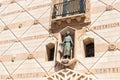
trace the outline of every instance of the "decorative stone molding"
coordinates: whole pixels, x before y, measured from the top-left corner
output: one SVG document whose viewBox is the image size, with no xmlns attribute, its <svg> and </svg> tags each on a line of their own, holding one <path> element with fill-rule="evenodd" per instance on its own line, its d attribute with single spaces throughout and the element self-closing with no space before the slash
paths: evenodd
<svg viewBox="0 0 120 80">
<path fill-rule="evenodd" d="M 71 19 L 67 19 L 66 21 L 67 23 L 71 23 Z"/>
<path fill-rule="evenodd" d="M 91 73 L 92 72 L 88 71 L 84 74 L 90 75 Z"/>
<path fill-rule="evenodd" d="M 52 19 L 52 23 L 55 24 L 59 25 L 59 26 L 63 24 L 61 23 L 67 22 L 67 24 L 73 23 L 71 22 L 75 20 L 78 22 L 81 22 L 81 19 L 86 17 L 85 14 L 77 14 L 75 15 L 74 15 L 63 17 L 58 18 L 54 19 Z"/>
<path fill-rule="evenodd" d="M 22 26 L 22 24 L 18 24 L 20 25 L 17 27 L 21 28 Z"/>
<path fill-rule="evenodd" d="M 116 45 L 112 43 L 108 46 L 108 50 L 110 51 L 114 51 L 116 49 Z"/>
<path fill-rule="evenodd" d="M 39 22 L 39 20 L 35 20 L 34 23 L 34 25 L 37 25 Z"/>
<path fill-rule="evenodd" d="M 33 54 L 29 54 L 27 59 L 33 59 L 34 58 Z"/>
<path fill-rule="evenodd" d="M 77 22 L 80 22 L 81 18 L 82 17 L 76 17 Z"/>
<path fill-rule="evenodd" d="M 12 55 L 11 60 L 13 63 L 15 61 L 16 57 L 16 55 Z"/>
<path fill-rule="evenodd" d="M 106 11 L 110 11 L 113 10 L 113 6 L 111 5 L 107 5 L 106 7 Z"/>
<path fill-rule="evenodd" d="M 4 30 L 8 30 L 8 27 L 6 26 L 2 29 Z"/>
<path fill-rule="evenodd" d="M 61 25 L 62 21 L 57 21 L 57 24 L 60 25 Z"/>
</svg>

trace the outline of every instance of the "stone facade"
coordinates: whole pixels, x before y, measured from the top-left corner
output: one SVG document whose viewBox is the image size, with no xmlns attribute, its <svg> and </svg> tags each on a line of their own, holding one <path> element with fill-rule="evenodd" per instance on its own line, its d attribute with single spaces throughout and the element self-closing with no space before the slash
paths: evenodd
<svg viewBox="0 0 120 80">
<path fill-rule="evenodd" d="M 69 15 L 65 17 L 59 17 L 55 19 L 52 19 L 53 5 L 62 2 L 62 0 L 0 0 L 0 80 L 57 80 L 120 80 L 120 43 L 120 17 L 120 0 L 86 0 L 86 12 L 83 14 Z M 62 41 L 66 31 L 70 31 L 72 38 L 74 42 L 74 47 L 72 51 L 71 58 L 68 64 L 64 64 L 60 62 L 63 60 L 62 52 L 63 50 L 60 45 Z M 93 43 L 94 54 L 91 56 L 87 56 L 86 47 L 89 43 Z"/>
</svg>

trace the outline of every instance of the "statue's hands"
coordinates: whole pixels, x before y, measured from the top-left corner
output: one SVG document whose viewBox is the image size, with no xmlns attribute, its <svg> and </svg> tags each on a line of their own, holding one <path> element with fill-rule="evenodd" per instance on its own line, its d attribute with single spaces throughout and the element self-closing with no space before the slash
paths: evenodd
<svg viewBox="0 0 120 80">
<path fill-rule="evenodd" d="M 64 47 L 64 43 L 60 43 L 59 45 L 63 47 Z"/>
</svg>

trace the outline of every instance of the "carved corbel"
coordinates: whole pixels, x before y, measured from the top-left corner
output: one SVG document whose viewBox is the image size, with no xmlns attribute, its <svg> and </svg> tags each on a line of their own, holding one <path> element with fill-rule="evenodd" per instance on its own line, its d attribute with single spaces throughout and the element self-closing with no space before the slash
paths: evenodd
<svg viewBox="0 0 120 80">
<path fill-rule="evenodd" d="M 66 20 L 67 23 L 71 23 L 71 19 L 70 18 Z"/>
<path fill-rule="evenodd" d="M 77 22 L 80 22 L 81 18 L 82 17 L 76 17 Z"/>
</svg>

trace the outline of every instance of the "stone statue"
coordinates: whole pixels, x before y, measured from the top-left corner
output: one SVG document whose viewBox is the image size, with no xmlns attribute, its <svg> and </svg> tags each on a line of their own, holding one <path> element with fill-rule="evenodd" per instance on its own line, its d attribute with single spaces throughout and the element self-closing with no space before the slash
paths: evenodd
<svg viewBox="0 0 120 80">
<path fill-rule="evenodd" d="M 63 54 L 65 60 L 67 58 L 70 59 L 71 55 L 71 50 L 73 46 L 73 42 L 71 36 L 70 37 L 70 32 L 68 30 L 66 33 L 66 37 L 64 39 L 62 43 L 62 47 L 64 48 L 64 56 Z"/>
</svg>

